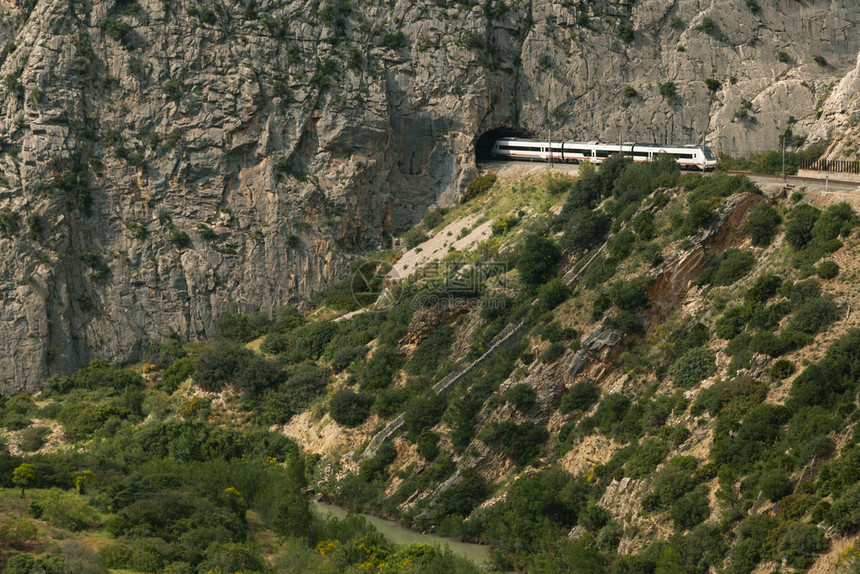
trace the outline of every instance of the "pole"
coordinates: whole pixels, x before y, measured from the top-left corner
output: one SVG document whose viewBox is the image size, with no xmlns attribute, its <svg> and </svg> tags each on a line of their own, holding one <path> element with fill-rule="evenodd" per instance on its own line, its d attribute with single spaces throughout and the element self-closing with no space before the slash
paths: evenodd
<svg viewBox="0 0 860 574">
<path fill-rule="evenodd" d="M 783 133 L 782 140 L 782 177 L 784 183 L 786 181 L 785 168 L 785 136 Z"/>
</svg>

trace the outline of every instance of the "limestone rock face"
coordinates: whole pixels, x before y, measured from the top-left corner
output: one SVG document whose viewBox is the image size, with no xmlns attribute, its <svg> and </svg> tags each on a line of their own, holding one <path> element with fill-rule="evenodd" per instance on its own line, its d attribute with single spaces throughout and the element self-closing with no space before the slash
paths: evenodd
<svg viewBox="0 0 860 574">
<path fill-rule="evenodd" d="M 761 2 L 754 13 L 742 2 L 700 4 L 699 0 L 567 3 L 539 0 L 484 3 L 279 0 L 201 2 L 186 0 L 0 0 L 0 391 L 35 391 L 50 373 L 64 373 L 93 359 L 132 360 L 173 332 L 192 340 L 211 337 L 214 318 L 224 311 L 275 310 L 286 302 L 300 303 L 342 275 L 359 251 L 383 245 L 387 234 L 418 218 L 433 203 L 452 203 L 476 172 L 473 145 L 486 130 L 507 128 L 562 137 L 710 143 L 719 151 L 739 153 L 774 147 L 792 115 L 794 133 L 802 135 L 831 116 L 816 117 L 828 90 L 854 68 L 860 42 L 855 27 L 860 16 L 854 2 Z"/>
</svg>

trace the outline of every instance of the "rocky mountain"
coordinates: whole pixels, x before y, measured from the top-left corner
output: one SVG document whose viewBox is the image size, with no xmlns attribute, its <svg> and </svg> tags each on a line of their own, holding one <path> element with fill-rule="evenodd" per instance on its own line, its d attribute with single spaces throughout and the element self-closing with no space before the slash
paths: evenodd
<svg viewBox="0 0 860 574">
<path fill-rule="evenodd" d="M 774 148 L 787 127 L 800 136 L 829 137 L 850 119 L 851 93 L 831 88 L 852 72 L 860 45 L 856 2 L 721 2 L 646 0 L 639 2 L 470 2 L 231 1 L 147 0 L 135 1 L 0 0 L 0 250 L 0 387 L 5 393 L 36 390 L 49 373 L 64 373 L 95 358 L 120 361 L 136 358 L 152 343 L 176 334 L 189 341 L 211 337 L 214 318 L 226 310 L 272 312 L 287 302 L 300 303 L 346 273 L 355 252 L 384 245 L 390 233 L 417 219 L 431 204 L 453 202 L 476 173 L 474 146 L 480 135 L 501 128 L 566 137 L 710 143 L 717 151 L 735 154 Z"/>
</svg>

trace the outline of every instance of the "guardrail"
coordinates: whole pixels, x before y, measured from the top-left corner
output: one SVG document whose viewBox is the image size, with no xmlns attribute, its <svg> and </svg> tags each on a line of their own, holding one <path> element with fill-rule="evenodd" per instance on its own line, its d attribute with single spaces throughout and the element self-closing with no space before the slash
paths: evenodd
<svg viewBox="0 0 860 574">
<path fill-rule="evenodd" d="M 834 173 L 839 173 L 860 174 L 860 161 L 838 160 L 830 160 L 821 159 L 817 160 L 805 160 L 800 163 L 800 169 L 819 171 L 824 171 Z"/>
</svg>

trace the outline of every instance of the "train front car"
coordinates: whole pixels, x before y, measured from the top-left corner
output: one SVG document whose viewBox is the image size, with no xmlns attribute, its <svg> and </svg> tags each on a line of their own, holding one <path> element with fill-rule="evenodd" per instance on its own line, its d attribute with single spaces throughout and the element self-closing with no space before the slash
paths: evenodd
<svg viewBox="0 0 860 574">
<path fill-rule="evenodd" d="M 717 158 L 713 153 L 709 146 L 703 146 L 702 149 L 703 154 L 703 158 L 702 170 L 707 171 L 714 170 L 717 166 L 718 162 Z"/>
</svg>

